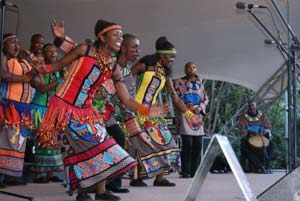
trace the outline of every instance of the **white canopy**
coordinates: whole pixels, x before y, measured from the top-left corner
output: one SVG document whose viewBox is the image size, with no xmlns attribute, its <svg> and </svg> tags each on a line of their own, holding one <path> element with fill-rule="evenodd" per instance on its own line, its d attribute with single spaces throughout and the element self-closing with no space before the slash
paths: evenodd
<svg viewBox="0 0 300 201">
<path fill-rule="evenodd" d="M 200 77 L 204 78 L 231 82 L 256 90 L 260 89 L 264 84 L 283 64 L 283 59 L 276 49 L 265 45 L 264 40 L 269 38 L 253 19 L 246 11 L 242 12 L 235 8 L 236 0 L 189 0 L 185 1 L 179 0 L 122 0 L 117 1 L 109 0 L 23 0 L 14 0 L 19 9 L 20 15 L 19 35 L 23 47 L 29 48 L 31 34 L 40 33 L 45 36 L 47 42 L 51 42 L 53 38 L 50 29 L 50 19 L 64 20 L 67 34 L 77 41 L 83 41 L 87 38 L 94 38 L 94 25 L 99 18 L 118 23 L 124 27 L 124 33 L 131 33 L 140 37 L 142 54 L 153 53 L 155 40 L 160 36 L 165 35 L 175 45 L 178 53 L 174 73 L 175 78 L 183 76 L 183 67 L 186 62 L 193 61 L 198 65 Z M 290 23 L 296 33 L 300 33 L 300 25 L 296 23 L 299 18 L 300 2 L 296 0 L 290 0 Z M 274 28 L 270 15 L 266 9 L 252 9 L 262 21 L 274 34 Z M 287 30 L 280 21 L 269 0 L 261 1 L 249 1 L 245 3 L 253 3 L 259 5 L 265 5 L 271 8 L 282 35 L 287 35 Z M 17 21 L 16 13 L 8 11 L 6 21 L 6 32 L 15 32 Z M 278 0 L 276 2 L 286 17 L 286 1 Z"/>
</svg>

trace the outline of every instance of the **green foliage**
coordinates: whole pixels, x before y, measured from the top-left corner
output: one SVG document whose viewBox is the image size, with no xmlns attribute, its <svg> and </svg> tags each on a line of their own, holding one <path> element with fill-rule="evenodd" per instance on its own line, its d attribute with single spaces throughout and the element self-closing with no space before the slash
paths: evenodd
<svg viewBox="0 0 300 201">
<path fill-rule="evenodd" d="M 207 80 L 205 83 L 205 88 L 210 99 L 207 109 L 208 114 L 205 120 L 206 130 L 208 134 L 221 133 L 229 136 L 236 137 L 240 135 L 235 123 L 236 123 L 238 117 L 238 113 L 241 108 L 245 105 L 247 101 L 255 96 L 255 92 L 251 90 L 231 83 L 223 82 L 219 81 Z M 273 127 L 272 134 L 272 141 L 275 146 L 275 150 L 273 164 L 274 168 L 284 168 L 286 165 L 286 153 L 285 130 L 285 119 L 284 98 L 282 97 L 268 109 L 267 114 L 271 122 Z M 239 156 L 239 143 L 233 145 L 233 147 Z M 235 118 L 232 117 L 236 114 Z"/>
</svg>

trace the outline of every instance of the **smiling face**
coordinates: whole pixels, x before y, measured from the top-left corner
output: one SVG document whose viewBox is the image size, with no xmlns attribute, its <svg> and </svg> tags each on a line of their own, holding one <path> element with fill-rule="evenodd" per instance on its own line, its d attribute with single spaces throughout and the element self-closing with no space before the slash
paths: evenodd
<svg viewBox="0 0 300 201">
<path fill-rule="evenodd" d="M 103 46 L 107 51 L 112 52 L 118 52 L 120 50 L 122 42 L 123 42 L 123 33 L 121 29 L 117 29 L 110 31 L 100 37 L 101 43 L 102 41 Z"/>
<path fill-rule="evenodd" d="M 55 45 L 51 44 L 53 45 L 49 45 L 44 51 L 44 53 L 45 61 L 48 63 L 54 63 L 57 59 L 57 47 L 56 49 Z"/>
</svg>

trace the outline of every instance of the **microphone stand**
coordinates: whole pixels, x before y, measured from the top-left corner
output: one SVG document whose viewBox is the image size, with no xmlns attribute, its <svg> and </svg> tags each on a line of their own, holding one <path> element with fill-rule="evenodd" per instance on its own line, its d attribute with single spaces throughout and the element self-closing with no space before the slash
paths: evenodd
<svg viewBox="0 0 300 201">
<path fill-rule="evenodd" d="M 1 88 L 2 74 L 2 69 L 3 53 L 3 41 L 2 43 L 3 39 L 5 26 L 5 17 L 6 9 L 6 5 L 4 0 L 2 0 L 0 1 L 1 11 L 1 19 L 0 36 L 0 42 L 1 40 L 0 49 L 0 55 L 1 53 L 0 60 L 1 64 L 0 73 L 0 86 Z M 2 98 L 0 95 L 0 100 L 1 102 Z"/>
<path fill-rule="evenodd" d="M 289 127 L 288 134 L 288 150 L 290 154 L 290 156 L 288 156 L 289 160 L 289 165 L 288 169 L 291 171 L 292 169 L 296 168 L 297 164 L 297 136 L 296 119 L 297 115 L 296 100 L 296 93 L 297 95 L 296 89 L 297 85 L 296 80 L 296 66 L 298 66 L 297 61 L 298 54 L 300 51 L 300 42 L 295 33 L 289 24 L 283 16 L 280 11 L 274 0 L 271 0 L 272 4 L 280 17 L 284 24 L 287 28 L 289 33 L 292 37 L 293 42 L 291 45 L 289 50 L 290 50 L 292 57 L 289 57 L 288 68 L 289 72 L 289 78 L 293 78 L 288 80 L 288 129 Z"/>
<path fill-rule="evenodd" d="M 288 87 L 287 85 L 288 91 L 288 129 L 289 127 L 288 134 L 288 149 L 290 154 L 288 158 L 288 166 L 289 171 L 293 170 L 296 166 L 297 158 L 297 145 L 296 138 L 297 140 L 296 123 L 296 93 L 296 66 L 300 66 L 297 62 L 297 54 L 300 50 L 300 45 L 296 36 L 293 35 L 293 39 L 295 43 L 291 45 L 288 50 L 279 42 L 276 38 L 264 25 L 257 17 L 252 11 L 251 9 L 247 9 L 248 13 L 252 16 L 265 31 L 276 43 L 279 50 L 287 55 L 288 63 L 287 61 L 288 71 Z M 294 34 L 289 25 L 289 33 Z M 294 103 L 294 108 L 293 106 Z"/>
<path fill-rule="evenodd" d="M 4 50 L 3 43 L 3 38 L 5 30 L 5 21 L 6 5 L 6 1 L 4 0 L 0 0 L 1 12 L 2 12 L 1 19 L 0 36 L 0 43 L 1 41 L 0 48 L 0 61 L 1 65 L 0 70 L 0 87 L 1 89 L 2 74 L 2 70 L 3 52 L 3 48 Z M 3 191 L 1 189 L 0 193 L 3 194 L 7 195 L 24 199 L 31 201 L 35 200 L 34 199 L 33 197 L 27 196 L 22 195 L 9 192 Z M 2 99 L 2 98 L 0 95 L 0 104 Z"/>
</svg>

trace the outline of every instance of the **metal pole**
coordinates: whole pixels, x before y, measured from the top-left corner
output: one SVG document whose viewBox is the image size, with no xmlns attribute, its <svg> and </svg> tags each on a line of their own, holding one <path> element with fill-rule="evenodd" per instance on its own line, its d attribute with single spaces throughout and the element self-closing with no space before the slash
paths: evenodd
<svg viewBox="0 0 300 201">
<path fill-rule="evenodd" d="M 1 85 L 2 75 L 2 68 L 3 52 L 3 45 L 2 40 L 3 42 L 3 37 L 5 30 L 5 14 L 6 10 L 5 1 L 1 1 L 0 3 L 1 7 L 1 20 L 0 37 L 1 41 L 0 48 L 0 55 L 1 53 L 0 60 L 1 64 L 0 73 L 0 83 Z M 2 97 L 0 95 L 0 101 Z"/>
</svg>

